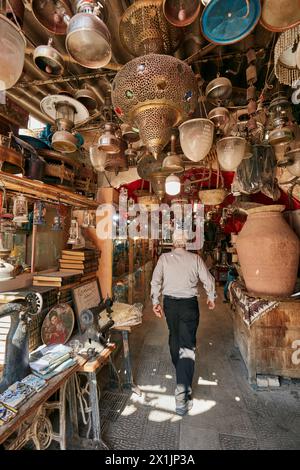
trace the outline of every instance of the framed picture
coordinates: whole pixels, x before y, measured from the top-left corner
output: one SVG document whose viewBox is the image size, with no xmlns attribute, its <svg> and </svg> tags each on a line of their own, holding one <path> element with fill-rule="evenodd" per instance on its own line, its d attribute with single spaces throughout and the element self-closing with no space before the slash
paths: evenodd
<svg viewBox="0 0 300 470">
<path fill-rule="evenodd" d="M 82 311 L 96 307 L 103 301 L 101 289 L 97 278 L 84 284 L 74 288 L 72 290 L 73 303 L 77 320 L 79 331 L 82 335 L 85 332 L 86 328 L 80 321 L 80 315 Z"/>
<path fill-rule="evenodd" d="M 65 303 L 61 303 L 56 305 L 49 311 L 44 320 L 42 326 L 41 331 L 41 335 L 43 343 L 47 345 L 54 344 L 64 344 L 68 341 L 72 334 L 74 327 L 75 322 L 75 318 L 73 310 L 69 304 Z"/>
</svg>

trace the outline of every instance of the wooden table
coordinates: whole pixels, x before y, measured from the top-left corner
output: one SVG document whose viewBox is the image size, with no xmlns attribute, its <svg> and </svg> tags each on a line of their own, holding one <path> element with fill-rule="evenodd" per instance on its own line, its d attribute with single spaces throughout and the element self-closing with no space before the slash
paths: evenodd
<svg viewBox="0 0 300 470">
<path fill-rule="evenodd" d="M 70 378 L 77 372 L 85 361 L 81 360 L 77 364 L 47 381 L 48 385 L 41 391 L 32 396 L 25 404 L 21 406 L 15 418 L 6 424 L 0 427 L 0 444 L 4 443 L 13 433 L 17 432 L 17 438 L 13 440 L 12 444 L 8 445 L 8 449 L 13 450 L 19 449 L 32 438 L 35 445 L 38 450 L 44 449 L 48 447 L 53 439 L 58 441 L 62 450 L 66 450 L 66 428 L 65 397 L 66 387 Z M 45 412 L 47 408 L 47 400 L 60 389 L 60 403 L 50 403 L 48 408 L 58 407 L 60 411 L 60 430 L 59 434 L 53 433 L 51 423 Z"/>
<path fill-rule="evenodd" d="M 91 439 L 86 437 L 84 438 L 79 435 L 77 408 L 79 389 L 78 381 L 76 386 L 75 380 L 77 380 L 75 376 L 72 377 L 71 382 L 71 417 L 73 436 L 72 438 L 74 446 L 79 447 L 97 449 L 108 449 L 107 445 L 103 440 L 101 436 L 101 419 L 99 406 L 100 396 L 100 389 L 97 385 L 97 374 L 108 361 L 112 352 L 115 350 L 116 346 L 114 343 L 110 343 L 93 361 L 87 361 L 76 371 L 78 376 L 79 374 L 85 375 L 88 381 L 90 417 L 92 426 L 93 438 Z"/>
</svg>

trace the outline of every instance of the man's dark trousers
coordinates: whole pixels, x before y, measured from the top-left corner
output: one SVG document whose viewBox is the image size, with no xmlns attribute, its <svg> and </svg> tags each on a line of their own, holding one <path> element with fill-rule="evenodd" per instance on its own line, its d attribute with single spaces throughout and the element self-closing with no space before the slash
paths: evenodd
<svg viewBox="0 0 300 470">
<path fill-rule="evenodd" d="M 187 298 L 176 298 L 168 296 L 164 296 L 163 306 L 169 331 L 169 344 L 172 361 L 176 369 L 176 377 L 177 385 L 175 395 L 177 405 L 183 404 L 189 397 L 191 390 L 194 372 L 195 360 L 196 334 L 199 323 L 199 310 L 197 297 Z"/>
</svg>

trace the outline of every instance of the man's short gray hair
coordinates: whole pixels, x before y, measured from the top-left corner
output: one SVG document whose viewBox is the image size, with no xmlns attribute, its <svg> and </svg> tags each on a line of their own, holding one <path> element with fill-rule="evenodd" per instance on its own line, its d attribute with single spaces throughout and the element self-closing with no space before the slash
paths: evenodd
<svg viewBox="0 0 300 470">
<path fill-rule="evenodd" d="M 176 229 L 173 234 L 173 246 L 176 247 L 185 247 L 189 239 L 188 235 L 184 230 Z"/>
</svg>

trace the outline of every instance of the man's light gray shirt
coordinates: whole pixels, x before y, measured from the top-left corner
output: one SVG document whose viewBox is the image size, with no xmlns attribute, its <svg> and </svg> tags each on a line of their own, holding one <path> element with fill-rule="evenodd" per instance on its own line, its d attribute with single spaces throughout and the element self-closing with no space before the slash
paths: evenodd
<svg viewBox="0 0 300 470">
<path fill-rule="evenodd" d="M 214 301 L 215 297 L 215 280 L 209 271 L 201 257 L 196 254 L 187 251 L 183 248 L 177 248 L 168 253 L 162 254 L 160 257 L 153 273 L 151 284 L 151 296 L 153 305 L 159 304 L 159 298 L 161 294 L 179 298 L 190 298 L 198 295 L 198 284 L 200 279 L 202 283 L 209 299 Z"/>
</svg>

